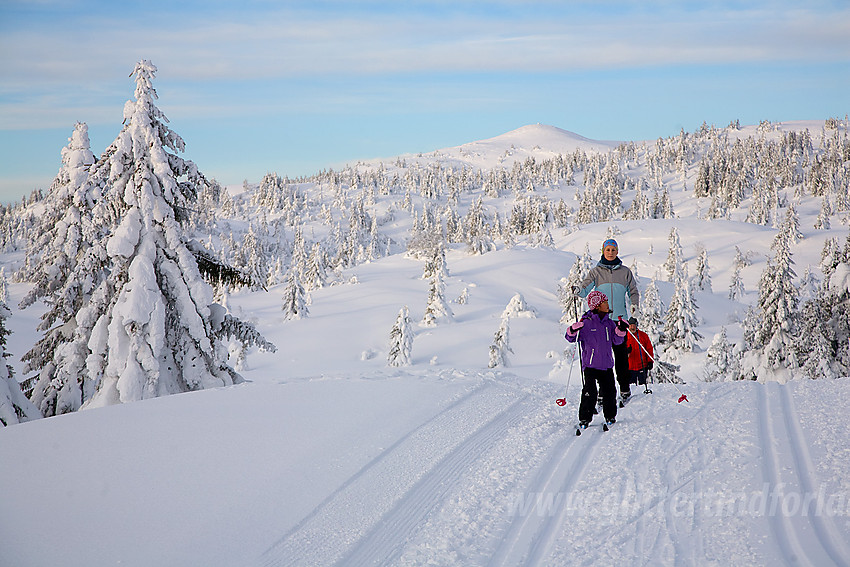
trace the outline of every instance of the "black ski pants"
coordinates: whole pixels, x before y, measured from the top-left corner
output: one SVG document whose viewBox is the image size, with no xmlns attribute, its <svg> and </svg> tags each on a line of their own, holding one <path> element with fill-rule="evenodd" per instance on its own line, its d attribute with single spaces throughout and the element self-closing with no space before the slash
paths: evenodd
<svg viewBox="0 0 850 567">
<path fill-rule="evenodd" d="M 583 384 L 582 395 L 579 407 L 579 421 L 592 422 L 594 409 L 598 395 L 602 397 L 603 415 L 606 420 L 614 419 L 617 414 L 617 408 L 615 378 L 613 369 L 601 370 L 586 367 L 583 371 Z"/>
<path fill-rule="evenodd" d="M 629 354 L 625 340 L 621 345 L 613 345 L 613 350 L 615 361 L 616 378 L 619 386 L 620 394 L 630 393 L 630 381 L 631 377 L 630 373 L 628 360 Z"/>
</svg>

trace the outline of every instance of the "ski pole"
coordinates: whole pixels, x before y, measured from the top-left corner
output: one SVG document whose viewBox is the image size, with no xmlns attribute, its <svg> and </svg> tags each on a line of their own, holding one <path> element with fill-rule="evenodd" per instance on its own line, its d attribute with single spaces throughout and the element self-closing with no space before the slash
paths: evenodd
<svg viewBox="0 0 850 567">
<path fill-rule="evenodd" d="M 566 406 L 566 397 L 568 394 L 568 390 L 571 379 L 572 370 L 575 360 L 576 350 L 574 350 L 573 355 L 571 359 L 570 368 L 568 375 L 568 380 L 566 385 L 566 389 L 564 398 L 557 398 L 556 403 L 560 406 Z M 574 293 L 573 298 L 573 304 L 575 317 L 578 318 L 577 296 Z M 576 346 L 580 356 L 580 344 L 578 340 L 580 329 L 576 336 Z"/>
<path fill-rule="evenodd" d="M 560 406 L 566 406 L 566 397 L 568 394 L 572 371 L 575 360 L 576 353 L 580 347 L 578 343 L 579 332 L 576 336 L 576 348 L 573 352 L 573 356 L 571 357 L 570 368 L 568 375 L 568 379 L 566 384 L 565 397 L 556 399 L 556 404 Z"/>
<path fill-rule="evenodd" d="M 654 358 L 640 342 L 636 336 L 628 328 L 628 333 L 632 336 L 640 347 L 649 358 L 655 363 L 657 362 Z M 668 374 L 668 377 L 675 387 L 680 394 L 680 398 L 678 399 L 678 403 L 684 402 L 689 402 L 686 395 L 681 391 L 678 386 Z M 659 366 L 662 370 L 662 371 L 666 372 L 665 368 L 659 364 Z"/>
</svg>

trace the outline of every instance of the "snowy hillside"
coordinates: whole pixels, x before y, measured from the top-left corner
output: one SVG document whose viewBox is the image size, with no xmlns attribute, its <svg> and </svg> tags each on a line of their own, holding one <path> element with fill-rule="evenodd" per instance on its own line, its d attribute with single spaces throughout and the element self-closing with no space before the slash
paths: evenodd
<svg viewBox="0 0 850 567">
<path fill-rule="evenodd" d="M 527 126 L 492 139 L 425 154 L 370 162 L 296 181 L 274 177 L 200 205 L 192 229 L 198 241 L 247 273 L 263 276 L 265 288 L 216 289 L 216 299 L 278 347 L 276 352 L 243 351 L 231 343 L 231 361 L 246 383 L 82 411 L 0 428 L 0 486 L 5 487 L 0 514 L 0 565 L 173 565 L 238 566 L 310 565 L 849 565 L 850 554 L 850 419 L 840 404 L 850 397 L 850 377 L 809 380 L 810 367 L 783 367 L 755 381 L 708 373 L 710 346 L 723 331 L 731 346 L 744 343 L 749 308 L 758 305 L 763 272 L 779 258 L 774 246 L 793 203 L 800 233 L 790 246 L 801 304 L 816 297 L 826 278 L 821 258 L 830 241 L 846 246 L 850 210 L 837 193 L 846 191 L 850 154 L 833 169 L 835 189 L 812 195 L 809 169 L 793 169 L 775 196 L 754 179 L 739 204 L 718 213 L 718 195 L 694 196 L 703 172 L 751 154 L 760 173 L 788 147 L 788 132 L 811 131 L 812 151 L 826 157 L 831 139 L 846 141 L 847 124 L 828 130 L 823 121 L 722 129 L 646 143 L 597 142 L 548 125 Z M 696 278 L 702 258 L 711 281 L 692 287 L 698 337 L 690 350 L 658 343 L 658 359 L 677 366 L 678 384 L 659 372 L 650 395 L 639 389 L 607 433 L 594 424 L 582 437 L 574 434 L 581 383 L 579 366 L 565 340 L 563 288 L 576 261 L 598 260 L 601 243 L 611 235 L 620 242 L 620 257 L 636 274 L 643 295 L 651 285 L 668 307 L 682 277 Z M 23 281 L 8 284 L 8 361 L 20 374 L 21 358 L 41 336 L 36 327 L 47 305 L 17 308 L 33 284 Z M 422 277 L 437 233 L 445 236 L 444 302 L 450 312 L 424 325 L 433 277 Z M 390 333 L 399 311 L 408 306 L 414 335 L 409 366 L 388 367 Z M 299 262 L 305 283 L 313 265 L 307 258 L 323 258 L 324 277 L 306 293 L 307 308 L 296 316 L 283 310 Z M 489 368 L 489 348 L 505 319 L 510 330 L 506 365 Z M 8 242 L 1 260 L 8 274 L 25 265 L 25 246 Z M 677 235 L 687 276 L 668 276 L 672 233 Z M 517 293 L 530 311 L 504 314 Z M 618 187 L 616 204 L 604 188 Z M 740 277 L 741 293 L 729 292 Z M 770 175 L 780 184 L 786 171 Z"/>
<path fill-rule="evenodd" d="M 455 147 L 442 149 L 426 154 L 405 154 L 397 158 L 407 163 L 418 163 L 425 164 L 438 162 L 444 167 L 468 167 L 486 169 L 497 167 L 509 168 L 530 158 L 541 160 L 551 159 L 560 155 L 571 154 L 577 150 L 590 153 L 607 152 L 617 147 L 622 142 L 592 140 L 571 132 L 552 126 L 540 124 L 524 126 L 493 138 L 464 144 Z M 378 163 L 382 160 L 365 161 L 366 165 Z"/>
</svg>

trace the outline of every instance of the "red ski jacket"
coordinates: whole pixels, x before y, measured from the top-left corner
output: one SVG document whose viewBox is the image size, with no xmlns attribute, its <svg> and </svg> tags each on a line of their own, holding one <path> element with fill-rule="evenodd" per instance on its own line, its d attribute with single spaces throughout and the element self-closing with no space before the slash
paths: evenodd
<svg viewBox="0 0 850 567">
<path fill-rule="evenodd" d="M 645 369 L 653 363 L 654 353 L 653 347 L 647 334 L 638 329 L 636 334 L 643 348 L 638 343 L 630 331 L 626 338 L 626 344 L 629 349 L 629 369 L 635 371 L 640 371 Z"/>
</svg>

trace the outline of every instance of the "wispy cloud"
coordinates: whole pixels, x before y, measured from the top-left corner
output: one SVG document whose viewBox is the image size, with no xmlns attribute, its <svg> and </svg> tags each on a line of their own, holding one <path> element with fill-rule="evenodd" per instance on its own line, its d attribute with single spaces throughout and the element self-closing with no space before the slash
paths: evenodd
<svg viewBox="0 0 850 567">
<path fill-rule="evenodd" d="M 252 13 L 234 12 L 231 18 L 208 20 L 201 14 L 155 14 L 153 26 L 146 17 L 126 20 L 97 17 L 82 18 L 69 24 L 51 23 L 41 31 L 33 26 L 7 29 L 1 44 L 6 55 L 0 63 L 0 72 L 14 84 L 31 81 L 52 83 L 77 78 L 105 79 L 115 66 L 125 69 L 137 58 L 145 56 L 187 78 L 237 80 L 319 75 L 330 73 L 403 73 L 438 71 L 483 71 L 566 70 L 627 65 L 654 65 L 774 60 L 850 59 L 850 8 L 818 12 L 804 9 L 785 10 L 686 11 L 669 9 L 655 12 L 621 13 L 613 3 L 605 13 L 567 8 L 538 9 L 527 14 L 519 10 L 515 16 L 435 12 L 345 13 L 266 10 Z"/>
<path fill-rule="evenodd" d="M 679 65 L 716 65 L 745 63 L 850 61 L 850 8 L 842 3 L 817 2 L 801 9 L 785 3 L 701 2 L 702 9 L 688 8 L 689 3 L 655 1 L 638 8 L 630 2 L 503 2 L 338 3 L 332 2 L 288 3 L 280 10 L 275 2 L 256 2 L 228 11 L 225 3 L 211 2 L 211 15 L 199 5 L 187 9 L 179 3 L 157 4 L 150 10 L 137 6 L 111 14 L 85 9 L 85 3 L 56 3 L 65 9 L 61 18 L 50 18 L 48 9 L 2 24 L 0 42 L 0 129 L 66 124 L 67 110 L 86 107 L 96 121 L 108 113 L 96 107 L 127 99 L 131 91 L 127 75 L 138 58 L 150 59 L 161 68 L 160 80 L 167 83 L 242 84 L 249 90 L 254 84 L 279 80 L 294 82 L 330 76 L 377 77 L 456 73 L 568 73 L 577 71 Z"/>
</svg>

